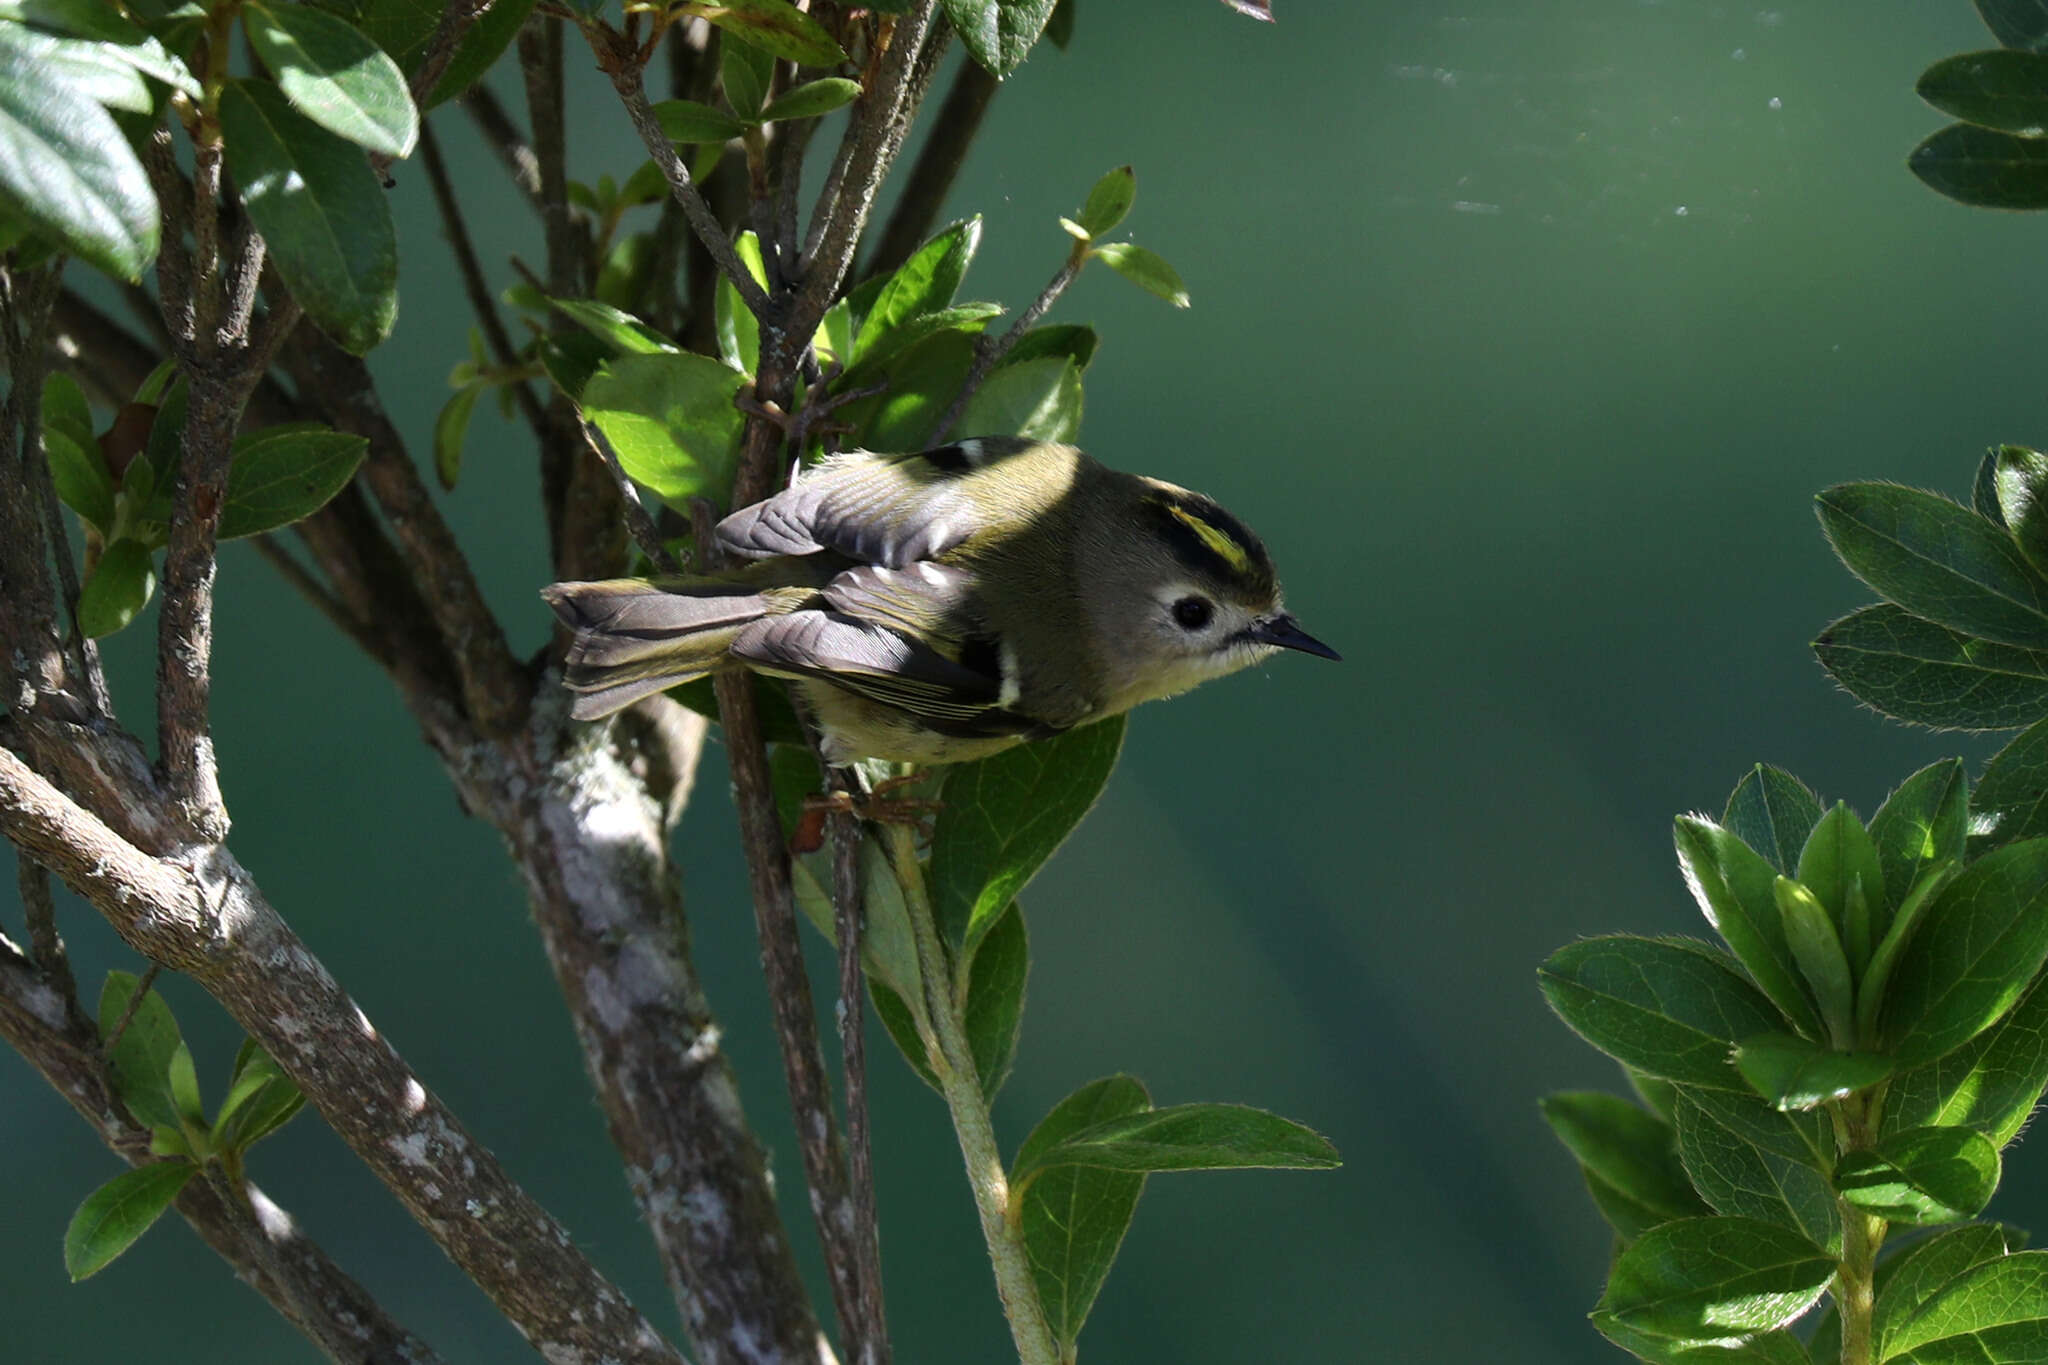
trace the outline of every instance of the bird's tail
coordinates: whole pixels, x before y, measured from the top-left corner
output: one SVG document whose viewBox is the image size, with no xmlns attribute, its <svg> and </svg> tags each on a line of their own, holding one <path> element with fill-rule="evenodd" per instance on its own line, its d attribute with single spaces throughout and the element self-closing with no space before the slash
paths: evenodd
<svg viewBox="0 0 2048 1365">
<path fill-rule="evenodd" d="M 576 694 L 571 715 L 585 721 L 607 716 L 646 696 L 715 671 L 727 663 L 727 650 L 739 631 L 768 612 L 767 601 L 753 588 L 713 579 L 673 578 L 657 580 L 626 579 L 553 584 L 541 594 L 575 636 L 566 656 L 565 686 Z"/>
</svg>

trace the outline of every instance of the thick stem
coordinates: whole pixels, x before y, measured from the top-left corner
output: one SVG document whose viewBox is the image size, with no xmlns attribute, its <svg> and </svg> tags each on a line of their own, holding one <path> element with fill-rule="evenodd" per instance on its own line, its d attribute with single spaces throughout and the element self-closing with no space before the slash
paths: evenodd
<svg viewBox="0 0 2048 1365">
<path fill-rule="evenodd" d="M 977 1207 L 1001 1299 L 1021 1365 L 1059 1365 L 1059 1351 L 1039 1298 L 1020 1228 L 1009 1220 L 1010 1187 L 965 1030 L 962 1004 L 952 987 L 952 975 L 917 855 L 915 831 L 907 825 L 881 825 L 905 900 L 916 943 L 927 1008 L 935 1032 L 939 1055 L 933 1061 L 953 1123 Z"/>
<path fill-rule="evenodd" d="M 1875 1303 L 1874 1280 L 1876 1260 L 1887 1226 L 1882 1218 L 1869 1214 L 1845 1200 L 1839 1202 L 1843 1225 L 1843 1249 L 1832 1291 L 1841 1326 L 1841 1365 L 1874 1365 L 1873 1319 Z"/>
</svg>

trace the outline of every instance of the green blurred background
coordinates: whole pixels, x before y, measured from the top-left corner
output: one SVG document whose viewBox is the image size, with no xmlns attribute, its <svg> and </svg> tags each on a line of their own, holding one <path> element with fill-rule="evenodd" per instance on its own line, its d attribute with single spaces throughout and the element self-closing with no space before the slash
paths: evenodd
<svg viewBox="0 0 2048 1365">
<path fill-rule="evenodd" d="M 1593 931 L 1703 932 L 1673 865 L 1670 816 L 1719 806 L 1748 763 L 1773 760 L 1868 813 L 1894 782 L 1934 756 L 1989 746 L 1883 723 L 1831 688 L 1805 646 L 1822 623 L 1866 600 L 1815 530 L 1810 495 L 1835 480 L 1877 476 L 1960 492 L 1987 443 L 2047 443 L 2041 358 L 2048 335 L 2048 219 L 1963 210 L 1919 187 L 1902 158 L 1940 119 L 1911 94 L 1928 62 L 1993 42 L 1964 0 L 1754 6 L 1677 0 L 1283 3 L 1271 28 L 1203 0 L 1083 0 L 1072 51 L 1041 51 L 1001 94 L 951 208 L 988 217 L 967 296 L 1023 303 L 1066 249 L 1056 222 L 1108 166 L 1136 163 L 1141 197 L 1129 231 L 1180 267 L 1195 301 L 1185 314 L 1092 270 L 1054 314 L 1102 330 L 1083 435 L 1101 458 L 1210 491 L 1264 532 L 1306 624 L 1346 653 L 1342 666 L 1294 656 L 1139 715 L 1107 799 L 1029 896 L 1035 963 L 1020 1064 L 997 1109 L 1007 1143 L 1081 1081 L 1124 1068 L 1165 1101 L 1244 1100 L 1312 1123 L 1344 1151 L 1342 1171 L 1155 1177 L 1082 1345 L 1094 1362 L 1616 1360 L 1582 1319 L 1600 1288 L 1609 1240 L 1534 1104 L 1549 1089 L 1620 1084 L 1541 1004 L 1533 969 L 1551 948 Z M 383 1031 L 658 1322 L 675 1324 L 503 850 L 463 813 L 385 681 L 242 546 L 225 558 L 217 634 L 217 729 L 238 854 Z M 12 1054 L 0 1058 L 0 1291 L 9 1361 L 314 1360 L 314 1352 L 173 1221 L 94 1281 L 67 1286 L 58 1241 L 76 1201 L 119 1167 Z M 945 1114 L 876 1036 L 876 1130 L 891 1322 L 902 1362 L 1002 1360 L 1009 1350 Z M 526 1347 L 312 1117 L 259 1151 L 253 1175 L 388 1306 L 456 1363 L 524 1358 Z M 703 970 L 801 1240 L 811 1240 L 717 756 L 677 837 Z M 477 416 L 462 490 L 445 500 L 521 650 L 544 640 L 544 565 L 529 445 L 487 408 Z M 373 365 L 421 454 L 468 326 L 419 172 L 398 166 L 404 313 Z M 453 110 L 436 121 L 482 209 L 471 218 L 487 262 L 542 258 L 538 231 Z M 572 58 L 579 165 L 624 176 L 640 156 L 585 60 Z M 237 1034 L 199 992 L 166 983 L 216 1095 Z M 2022 1143 L 1992 1214 L 2048 1233 L 2048 1162 Z M 135 959 L 71 900 L 65 924 L 87 982 Z M 146 715 L 151 622 L 114 650 L 123 711 Z"/>
</svg>

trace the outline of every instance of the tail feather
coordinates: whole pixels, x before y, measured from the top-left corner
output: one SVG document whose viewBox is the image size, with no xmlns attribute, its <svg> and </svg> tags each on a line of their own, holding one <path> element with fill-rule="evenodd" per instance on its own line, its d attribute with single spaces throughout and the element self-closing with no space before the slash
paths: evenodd
<svg viewBox="0 0 2048 1365">
<path fill-rule="evenodd" d="M 564 684 L 578 695 L 571 712 L 577 719 L 597 719 L 654 693 L 713 671 L 727 662 L 727 649 L 740 630 L 768 612 L 768 603 L 758 592 L 738 585 L 707 579 L 620 580 L 556 584 L 541 593 L 560 619 L 576 631 L 566 658 Z"/>
</svg>

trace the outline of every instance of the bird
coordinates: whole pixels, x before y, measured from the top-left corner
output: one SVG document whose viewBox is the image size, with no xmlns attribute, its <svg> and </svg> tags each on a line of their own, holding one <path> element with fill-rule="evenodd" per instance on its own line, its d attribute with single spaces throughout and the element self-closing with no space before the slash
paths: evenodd
<svg viewBox="0 0 2048 1365">
<path fill-rule="evenodd" d="M 730 569 L 702 574 L 554 583 L 541 594 L 572 634 L 563 674 L 576 720 L 597 720 L 679 683 L 738 668 L 790 680 L 819 732 L 823 757 L 838 765 L 864 757 L 925 766 L 970 761 L 1121 713 L 1291 650 L 1336 660 L 1339 653 L 1309 634 L 1285 608 L 1272 560 L 1258 536 L 1212 499 L 1167 482 L 1110 469 L 1071 445 L 1010 437 L 976 437 L 909 454 L 852 450 L 826 457 L 782 491 L 724 517 L 712 534 Z"/>
</svg>

